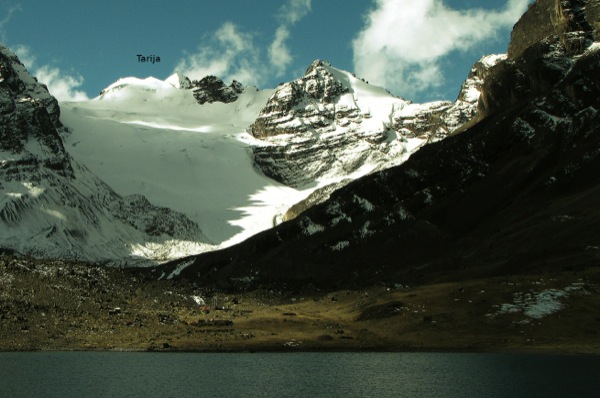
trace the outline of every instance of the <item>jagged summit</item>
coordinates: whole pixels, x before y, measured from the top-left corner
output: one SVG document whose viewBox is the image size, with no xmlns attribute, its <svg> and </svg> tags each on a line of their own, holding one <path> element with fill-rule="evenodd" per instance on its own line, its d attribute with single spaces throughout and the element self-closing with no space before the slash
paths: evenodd
<svg viewBox="0 0 600 398">
<path fill-rule="evenodd" d="M 194 80 L 191 84 L 193 94 L 199 104 L 218 102 L 229 103 L 236 101 L 239 94 L 243 93 L 244 89 L 243 85 L 234 79 L 230 86 L 228 86 L 219 78 L 215 76 L 207 76 L 200 80 Z"/>
<path fill-rule="evenodd" d="M 288 185 L 299 187 L 313 184 L 317 181 L 329 180 L 339 182 L 339 176 L 362 175 L 403 162 L 412 153 L 427 142 L 443 138 L 475 115 L 481 79 L 475 82 L 476 74 L 484 74 L 489 65 L 482 63 L 471 78 L 469 96 L 463 96 L 455 103 L 441 101 L 424 104 L 416 104 L 393 95 L 383 88 L 372 85 L 350 73 L 336 68 L 324 61 L 316 60 L 308 67 L 304 76 L 291 82 L 280 85 L 273 94 L 250 129 L 251 135 L 269 144 L 253 148 L 254 162 L 267 175 Z"/>
<path fill-rule="evenodd" d="M 173 90 L 182 90 L 191 92 L 197 103 L 201 105 L 214 102 L 229 103 L 236 101 L 240 94 L 244 92 L 244 87 L 241 83 L 234 80 L 229 87 L 222 80 L 214 76 L 207 76 L 199 80 L 191 81 L 188 77 L 179 73 L 175 73 L 163 81 L 154 77 L 148 77 L 143 79 L 135 77 L 128 77 L 119 79 L 100 92 L 98 99 L 117 100 L 129 100 L 135 97 L 144 97 L 148 101 L 154 101 L 176 96 L 182 96 Z"/>
<path fill-rule="evenodd" d="M 3 85 L 8 90 L 6 95 L 14 97 L 19 102 L 31 101 L 42 104 L 46 108 L 54 126 L 61 127 L 59 119 L 60 115 L 60 111 L 57 100 L 50 94 L 46 86 L 39 83 L 37 79 L 29 74 L 25 67 L 20 61 L 14 52 L 0 44 L 0 61 L 2 66 L 0 81 Z M 8 104 L 13 100 L 7 97 L 3 97 L 1 106 L 12 106 Z"/>
</svg>

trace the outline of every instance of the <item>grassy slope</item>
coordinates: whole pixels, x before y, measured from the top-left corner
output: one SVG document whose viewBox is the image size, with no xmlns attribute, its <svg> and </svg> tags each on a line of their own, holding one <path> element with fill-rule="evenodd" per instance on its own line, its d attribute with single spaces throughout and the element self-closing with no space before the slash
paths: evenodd
<svg viewBox="0 0 600 398">
<path fill-rule="evenodd" d="M 414 288 L 373 286 L 369 288 L 330 292 L 308 291 L 294 294 L 260 290 L 232 295 L 203 291 L 186 282 L 144 281 L 138 276 L 122 271 L 61 262 L 46 262 L 4 256 L 0 261 L 0 350 L 107 350 L 266 351 L 301 350 L 478 351 L 528 351 L 600 354 L 598 335 L 600 328 L 600 271 L 598 267 L 576 272 L 561 272 L 477 279 L 458 282 L 435 283 Z M 578 288 L 567 296 L 558 300 L 564 308 L 540 319 L 529 318 L 522 312 L 495 315 L 502 304 L 512 304 L 516 296 L 555 289 L 563 290 L 571 285 Z M 211 311 L 207 314 L 190 297 L 195 294 L 205 296 Z M 219 309 L 215 310 L 213 296 Z"/>
</svg>

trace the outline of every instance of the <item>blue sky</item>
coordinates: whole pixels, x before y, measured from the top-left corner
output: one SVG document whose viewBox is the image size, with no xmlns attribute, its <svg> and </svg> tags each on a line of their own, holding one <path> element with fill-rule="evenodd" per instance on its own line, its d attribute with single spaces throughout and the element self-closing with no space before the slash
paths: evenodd
<svg viewBox="0 0 600 398">
<path fill-rule="evenodd" d="M 418 102 L 440 99 L 454 99 L 472 64 L 483 55 L 506 52 L 511 29 L 531 0 L 212 0 L 76 1 L 0 0 L 0 40 L 19 55 L 30 71 L 49 86 L 51 92 L 61 100 L 93 98 L 104 88 L 119 78 L 129 76 L 166 78 L 176 70 L 197 79 L 209 74 L 217 75 L 228 83 L 233 79 L 262 88 L 274 88 L 279 83 L 300 77 L 314 59 L 329 60 L 333 66 L 353 72 L 372 83 L 385 87 L 394 94 Z M 137 54 L 161 56 L 161 63 L 138 62 Z"/>
</svg>

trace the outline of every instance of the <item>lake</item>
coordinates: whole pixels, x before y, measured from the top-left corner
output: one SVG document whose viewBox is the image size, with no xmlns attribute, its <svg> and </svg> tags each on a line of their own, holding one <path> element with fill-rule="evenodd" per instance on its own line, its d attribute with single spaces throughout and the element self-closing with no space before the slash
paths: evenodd
<svg viewBox="0 0 600 398">
<path fill-rule="evenodd" d="M 0 397 L 111 397 L 333 397 L 585 397 L 598 396 L 600 389 L 600 356 L 427 353 L 260 353 L 246 354 L 81 352 L 34 352 L 30 353 L 0 353 Z"/>
</svg>

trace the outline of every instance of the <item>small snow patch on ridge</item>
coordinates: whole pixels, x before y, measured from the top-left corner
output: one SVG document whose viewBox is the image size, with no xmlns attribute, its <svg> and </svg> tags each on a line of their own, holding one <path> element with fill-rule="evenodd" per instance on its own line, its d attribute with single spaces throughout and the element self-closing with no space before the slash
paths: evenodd
<svg viewBox="0 0 600 398">
<path fill-rule="evenodd" d="M 343 212 L 341 207 L 339 203 L 336 201 L 329 205 L 326 211 L 326 213 L 330 215 L 335 217 L 330 222 L 331 226 L 333 226 L 337 225 L 340 221 L 344 220 L 350 223 L 352 222 L 352 219 Z"/>
<path fill-rule="evenodd" d="M 320 232 L 323 232 L 325 228 L 321 225 L 314 223 L 310 218 L 306 217 L 304 217 L 299 224 L 302 228 L 303 235 L 310 236 Z"/>
<path fill-rule="evenodd" d="M 367 211 L 365 212 L 370 212 L 374 211 L 375 207 L 372 203 L 365 199 L 360 197 L 355 194 L 353 197 L 353 202 L 359 204 L 363 210 Z"/>
<path fill-rule="evenodd" d="M 334 245 L 329 248 L 333 251 L 341 251 L 350 246 L 350 242 L 348 241 L 342 241 L 338 242 Z"/>
<path fill-rule="evenodd" d="M 360 230 L 359 232 L 360 238 L 364 239 L 365 238 L 371 236 L 375 234 L 375 232 L 371 230 L 369 230 L 370 222 L 371 221 L 366 221 L 363 226 Z"/>
</svg>

